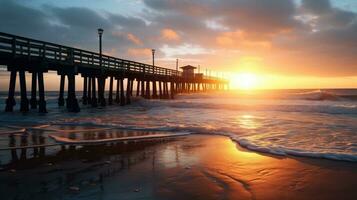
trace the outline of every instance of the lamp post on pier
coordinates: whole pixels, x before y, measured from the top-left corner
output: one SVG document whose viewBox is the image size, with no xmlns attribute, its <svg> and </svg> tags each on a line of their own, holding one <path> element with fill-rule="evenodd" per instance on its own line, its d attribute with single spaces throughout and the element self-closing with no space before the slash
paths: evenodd
<svg viewBox="0 0 357 200">
<path fill-rule="evenodd" d="M 102 37 L 104 30 L 100 28 L 98 29 L 99 41 L 99 47 L 100 61 L 99 60 L 100 64 L 100 67 L 102 67 Z"/>
<path fill-rule="evenodd" d="M 178 59 L 176 59 L 176 76 L 178 76 Z"/>
<path fill-rule="evenodd" d="M 99 101 L 102 107 L 106 105 L 105 96 L 104 98 L 105 82 L 105 78 L 101 77 L 99 78 L 98 76 L 98 91 Z M 101 28 L 98 29 L 99 41 L 99 65 L 101 70 L 103 70 L 102 67 L 102 37 L 104 30 Z"/>
<path fill-rule="evenodd" d="M 155 66 L 154 57 L 155 59 L 155 49 L 152 49 L 152 62 L 153 64 L 151 65 Z"/>
</svg>

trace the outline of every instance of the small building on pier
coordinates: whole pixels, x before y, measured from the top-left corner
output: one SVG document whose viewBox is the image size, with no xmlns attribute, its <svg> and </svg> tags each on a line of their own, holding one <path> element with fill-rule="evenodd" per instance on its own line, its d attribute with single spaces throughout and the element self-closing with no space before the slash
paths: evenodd
<svg viewBox="0 0 357 200">
<path fill-rule="evenodd" d="M 195 75 L 195 79 L 198 80 L 202 80 L 203 78 L 203 73 L 196 73 Z"/>
<path fill-rule="evenodd" d="M 190 65 L 186 65 L 186 66 L 179 67 L 183 70 L 182 76 L 185 78 L 189 78 L 190 79 L 195 77 L 194 69 L 195 71 L 196 67 Z"/>
</svg>

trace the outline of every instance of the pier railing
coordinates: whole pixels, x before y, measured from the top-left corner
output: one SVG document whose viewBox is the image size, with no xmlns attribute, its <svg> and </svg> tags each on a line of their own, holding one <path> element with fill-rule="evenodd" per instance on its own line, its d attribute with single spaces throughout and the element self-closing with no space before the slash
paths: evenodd
<svg viewBox="0 0 357 200">
<path fill-rule="evenodd" d="M 20 57 L 30 60 L 37 60 L 41 59 L 46 61 L 55 62 L 62 64 L 79 65 L 87 65 L 90 67 L 114 69 L 132 72 L 137 72 L 147 74 L 170 76 L 181 76 L 182 72 L 175 70 L 146 64 L 114 57 L 105 55 L 100 56 L 99 53 L 92 52 L 84 50 L 65 46 L 48 42 L 45 42 L 33 39 L 18 36 L 0 32 L 0 53 L 6 53 L 14 57 Z"/>
</svg>

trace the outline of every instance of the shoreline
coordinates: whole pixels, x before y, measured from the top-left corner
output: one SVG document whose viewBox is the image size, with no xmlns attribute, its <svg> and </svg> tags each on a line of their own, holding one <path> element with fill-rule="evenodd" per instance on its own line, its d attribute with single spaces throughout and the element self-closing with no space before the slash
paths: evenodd
<svg viewBox="0 0 357 200">
<path fill-rule="evenodd" d="M 158 141 L 130 143 L 126 145 L 117 145 L 79 148 L 75 150 L 70 149 L 55 156 L 44 159 L 38 163 L 32 160 L 29 168 L 14 170 L 0 171 L 0 179 L 5 180 L 0 183 L 0 192 L 6 194 L 4 199 L 22 198 L 26 199 L 31 197 L 58 199 L 65 198 L 88 199 L 96 199 L 100 197 L 104 199 L 205 199 L 353 199 L 357 198 L 355 187 L 357 183 L 357 163 L 299 157 L 283 156 L 278 156 L 252 151 L 241 146 L 226 136 L 194 134 L 173 139 Z"/>
<path fill-rule="evenodd" d="M 326 153 L 306 152 L 302 151 L 298 152 L 292 152 L 295 150 L 291 150 L 289 149 L 286 153 L 286 150 L 282 152 L 276 153 L 278 152 L 271 152 L 275 150 L 273 150 L 269 148 L 268 149 L 264 147 L 255 146 L 252 148 L 246 147 L 250 145 L 251 144 L 245 143 L 247 144 L 242 144 L 243 142 L 238 139 L 236 139 L 232 136 L 224 134 L 214 134 L 196 133 L 192 133 L 195 134 L 210 135 L 221 136 L 229 138 L 232 142 L 236 143 L 240 148 L 245 149 L 252 152 L 259 153 L 263 155 L 270 156 L 268 155 L 274 156 L 278 156 L 296 158 L 296 159 L 300 158 L 317 159 L 327 160 L 331 161 L 342 162 L 353 163 L 357 163 L 357 155 L 353 156 L 348 154 L 338 154 Z M 342 159 L 338 157 L 335 155 L 339 156 L 343 155 L 349 158 Z M 306 155 L 309 154 L 311 155 Z"/>
</svg>

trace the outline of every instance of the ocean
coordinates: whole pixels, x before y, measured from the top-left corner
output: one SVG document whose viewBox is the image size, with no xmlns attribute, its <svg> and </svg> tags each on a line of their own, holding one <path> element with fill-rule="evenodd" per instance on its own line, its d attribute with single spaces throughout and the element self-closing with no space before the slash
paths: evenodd
<svg viewBox="0 0 357 200">
<path fill-rule="evenodd" d="M 98 139 L 137 135 L 170 134 L 180 133 L 189 134 L 202 134 L 223 135 L 229 137 L 243 147 L 255 151 L 277 155 L 313 157 L 313 158 L 357 162 L 357 90 L 351 89 L 332 89 L 328 90 L 277 90 L 255 91 L 233 91 L 176 95 L 175 100 L 147 100 L 135 96 L 131 105 L 122 106 L 114 105 L 103 108 L 93 108 L 81 105 L 81 113 L 68 113 L 65 108 L 58 108 L 57 104 L 58 92 L 46 92 L 48 114 L 40 114 L 33 110 L 25 114 L 20 113 L 18 108 L 19 100 L 13 113 L 0 112 L 0 165 L 5 165 L 13 159 L 9 149 L 21 146 L 42 145 L 56 145 L 45 153 L 54 153 L 59 150 L 53 136 L 64 137 L 75 140 L 81 140 L 94 141 Z M 5 109 L 6 92 L 0 92 L 0 107 Z M 23 156 L 33 157 L 33 151 L 26 151 Z M 78 92 L 78 100 L 82 94 Z M 33 135 L 40 135 L 37 139 Z"/>
</svg>

